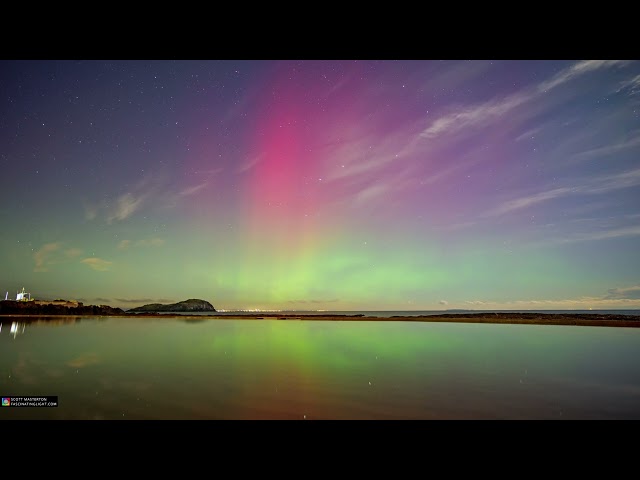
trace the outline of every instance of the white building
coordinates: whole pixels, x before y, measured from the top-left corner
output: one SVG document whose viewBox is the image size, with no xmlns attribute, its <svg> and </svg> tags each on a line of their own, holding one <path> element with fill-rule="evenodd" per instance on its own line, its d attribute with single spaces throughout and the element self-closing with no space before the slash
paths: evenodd
<svg viewBox="0 0 640 480">
<path fill-rule="evenodd" d="M 16 301 L 31 301 L 30 293 L 26 293 L 23 286 L 22 292 L 18 292 L 16 297 Z"/>
</svg>

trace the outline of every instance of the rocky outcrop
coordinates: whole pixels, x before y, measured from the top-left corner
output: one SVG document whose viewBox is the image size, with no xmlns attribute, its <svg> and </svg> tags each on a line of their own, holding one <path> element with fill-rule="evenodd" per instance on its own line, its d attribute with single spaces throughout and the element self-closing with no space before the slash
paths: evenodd
<svg viewBox="0 0 640 480">
<path fill-rule="evenodd" d="M 216 312 L 216 311 L 212 304 L 206 301 L 198 299 L 189 299 L 184 301 L 172 304 L 149 304 L 127 310 L 127 313 L 146 312 Z"/>
<path fill-rule="evenodd" d="M 111 316 L 123 315 L 126 313 L 121 309 L 103 305 L 98 306 L 94 305 L 84 305 L 78 302 L 77 306 L 68 305 L 72 302 L 67 302 L 67 304 L 51 303 L 46 303 L 38 301 L 32 301 L 26 302 L 5 300 L 0 302 L 0 315 L 70 315 L 74 316 L 81 315 L 88 315 Z"/>
</svg>

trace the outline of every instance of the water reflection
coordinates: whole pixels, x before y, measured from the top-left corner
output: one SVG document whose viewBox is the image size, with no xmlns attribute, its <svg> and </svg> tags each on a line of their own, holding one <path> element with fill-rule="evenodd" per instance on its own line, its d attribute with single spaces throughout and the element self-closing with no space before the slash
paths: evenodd
<svg viewBox="0 0 640 480">
<path fill-rule="evenodd" d="M 59 395 L 60 407 L 53 409 L 16 409 L 9 412 L 0 409 L 0 418 L 103 419 L 311 419 L 554 418 L 605 418 L 640 419 L 640 329 L 513 325 L 447 324 L 405 322 L 234 320 L 203 320 L 195 323 L 169 318 L 104 317 L 22 321 L 15 318 L 5 321 L 0 333 L 0 385 L 10 388 L 14 395 Z M 26 341 L 12 341 L 29 330 Z"/>
<path fill-rule="evenodd" d="M 12 322 L 8 330 L 8 334 L 12 336 L 15 339 L 19 335 L 24 335 L 26 327 L 26 322 Z M 0 322 L 0 335 L 2 332 L 4 324 Z M 4 330 L 7 331 L 7 327 L 4 327 Z"/>
<path fill-rule="evenodd" d="M 57 318 L 45 317 L 39 317 L 36 316 L 32 317 L 21 318 L 20 320 L 15 320 L 10 317 L 4 319 L 0 319 L 0 335 L 2 334 L 3 330 L 15 339 L 18 335 L 24 335 L 29 328 L 37 326 L 58 326 L 76 324 L 82 322 L 99 322 L 108 320 L 109 317 L 91 318 L 71 316 L 73 317 L 61 317 Z"/>
<path fill-rule="evenodd" d="M 106 322 L 111 317 L 89 318 L 77 317 L 62 317 L 53 319 L 48 317 L 33 317 L 22 319 L 22 321 L 13 321 L 9 322 L 0 320 L 0 334 L 4 331 L 15 339 L 18 335 L 24 335 L 27 330 L 27 326 L 36 326 L 40 325 L 47 326 L 58 326 L 74 324 L 82 322 Z M 162 320 L 173 320 L 178 321 L 184 324 L 197 324 L 209 321 L 209 319 L 189 318 L 168 318 Z"/>
</svg>

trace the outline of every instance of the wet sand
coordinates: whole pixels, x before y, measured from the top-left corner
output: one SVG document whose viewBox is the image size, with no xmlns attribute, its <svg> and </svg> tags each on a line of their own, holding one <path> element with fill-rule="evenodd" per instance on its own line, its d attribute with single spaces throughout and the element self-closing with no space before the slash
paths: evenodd
<svg viewBox="0 0 640 480">
<path fill-rule="evenodd" d="M 292 314 L 262 313 L 222 315 L 213 313 L 209 315 L 197 315 L 162 313 L 138 313 L 126 314 L 120 316 L 157 319 L 162 318 L 176 319 L 190 322 L 221 319 L 248 320 L 274 320 L 303 321 L 307 320 L 322 321 L 358 321 L 377 322 L 384 321 L 470 323 L 511 324 L 547 325 L 569 325 L 640 328 L 640 316 L 636 315 L 601 314 L 552 314 L 530 313 L 484 313 L 475 313 L 409 316 L 396 316 L 386 317 L 366 316 L 362 314 L 346 315 L 332 315 L 318 314 L 300 315 Z M 8 320 L 15 319 L 21 322 L 73 323 L 86 319 L 97 319 L 118 318 L 118 316 L 93 316 L 89 315 L 75 316 L 49 315 L 0 315 L 0 324 L 4 318 Z"/>
</svg>

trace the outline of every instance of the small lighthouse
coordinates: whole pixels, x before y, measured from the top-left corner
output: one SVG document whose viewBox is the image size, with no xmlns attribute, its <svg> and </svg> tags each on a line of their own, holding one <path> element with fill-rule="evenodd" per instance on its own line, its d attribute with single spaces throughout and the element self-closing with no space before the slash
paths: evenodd
<svg viewBox="0 0 640 480">
<path fill-rule="evenodd" d="M 16 301 L 31 301 L 30 293 L 25 292 L 24 286 L 21 292 L 17 292 Z"/>
</svg>

